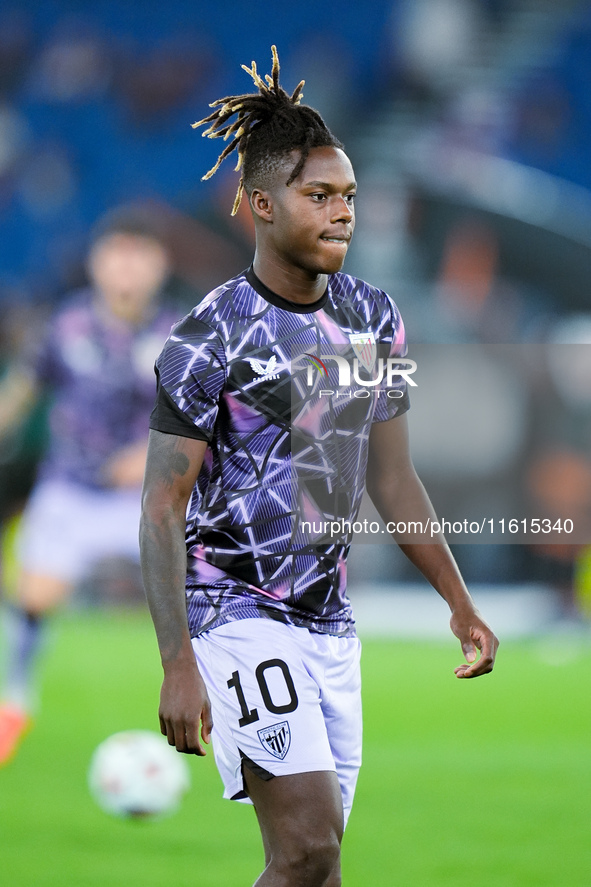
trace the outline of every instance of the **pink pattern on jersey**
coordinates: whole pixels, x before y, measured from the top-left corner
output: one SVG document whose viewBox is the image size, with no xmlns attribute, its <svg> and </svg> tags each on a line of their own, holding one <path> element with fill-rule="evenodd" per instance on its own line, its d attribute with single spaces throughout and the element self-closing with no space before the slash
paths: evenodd
<svg viewBox="0 0 591 887">
<path fill-rule="evenodd" d="M 321 327 L 329 343 L 333 345 L 347 345 L 350 343 L 346 333 L 329 317 L 326 314 L 322 309 L 317 314 L 318 325 Z"/>
</svg>

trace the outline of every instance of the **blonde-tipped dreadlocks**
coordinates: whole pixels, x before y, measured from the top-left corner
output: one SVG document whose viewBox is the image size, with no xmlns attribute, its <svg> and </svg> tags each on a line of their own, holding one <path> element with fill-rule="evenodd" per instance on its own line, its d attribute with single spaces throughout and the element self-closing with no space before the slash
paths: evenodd
<svg viewBox="0 0 591 887">
<path fill-rule="evenodd" d="M 279 61 L 276 47 L 272 45 L 272 72 L 263 79 L 259 75 L 254 60 L 250 68 L 241 66 L 251 76 L 259 92 L 219 99 L 210 105 L 215 111 L 205 118 L 193 124 L 193 129 L 208 123 L 210 126 L 201 134 L 210 138 L 232 139 L 219 156 L 215 165 L 202 179 L 207 180 L 216 173 L 224 159 L 237 149 L 238 157 L 236 171 L 241 170 L 241 176 L 232 211 L 234 216 L 239 207 L 244 189 L 249 195 L 254 187 L 268 187 L 271 179 L 294 150 L 300 150 L 300 156 L 285 184 L 290 185 L 300 173 L 311 148 L 329 146 L 343 148 L 342 144 L 333 136 L 317 111 L 301 103 L 304 81 L 300 82 L 291 96 L 279 85 Z"/>
</svg>

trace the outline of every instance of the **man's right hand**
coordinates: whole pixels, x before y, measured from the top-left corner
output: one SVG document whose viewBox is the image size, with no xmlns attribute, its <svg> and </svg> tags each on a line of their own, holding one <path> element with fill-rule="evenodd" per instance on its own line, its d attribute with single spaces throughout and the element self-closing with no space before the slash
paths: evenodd
<svg viewBox="0 0 591 887">
<path fill-rule="evenodd" d="M 213 725 L 211 713 L 211 706 L 205 685 L 193 660 L 193 663 L 167 664 L 161 690 L 159 714 L 161 732 L 167 737 L 169 745 L 174 746 L 179 752 L 204 756 L 206 751 L 202 743 L 209 744 Z"/>
</svg>

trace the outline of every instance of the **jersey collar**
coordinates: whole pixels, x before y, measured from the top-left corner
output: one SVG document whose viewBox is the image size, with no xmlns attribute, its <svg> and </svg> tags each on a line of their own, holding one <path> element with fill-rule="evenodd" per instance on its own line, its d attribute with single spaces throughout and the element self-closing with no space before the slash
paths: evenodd
<svg viewBox="0 0 591 887">
<path fill-rule="evenodd" d="M 251 265 L 245 273 L 245 276 L 248 282 L 262 298 L 277 307 L 290 312 L 300 314 L 307 314 L 315 312 L 323 308 L 328 300 L 329 289 L 328 285 L 322 296 L 315 302 L 304 305 L 286 299 L 273 292 L 257 277 Z"/>
</svg>

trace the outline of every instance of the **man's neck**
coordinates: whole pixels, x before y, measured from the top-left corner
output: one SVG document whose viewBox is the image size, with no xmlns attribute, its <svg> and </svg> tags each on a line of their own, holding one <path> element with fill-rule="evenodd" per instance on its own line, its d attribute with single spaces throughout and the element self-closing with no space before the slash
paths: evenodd
<svg viewBox="0 0 591 887">
<path fill-rule="evenodd" d="M 257 249 L 253 262 L 253 270 L 257 277 L 269 290 L 287 300 L 299 304 L 313 304 L 321 298 L 326 290 L 327 284 L 327 275 L 319 274 L 312 278 L 308 277 L 304 271 L 296 268 L 284 266 L 272 258 L 262 257 Z"/>
</svg>

